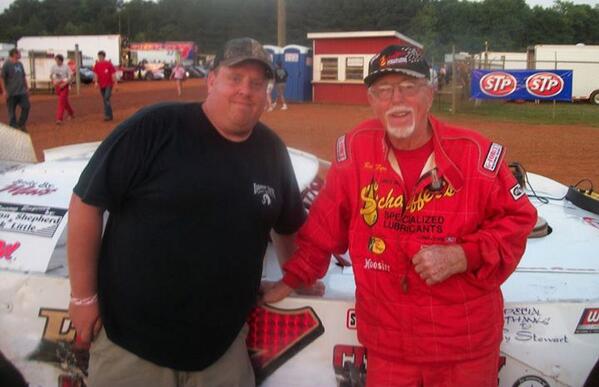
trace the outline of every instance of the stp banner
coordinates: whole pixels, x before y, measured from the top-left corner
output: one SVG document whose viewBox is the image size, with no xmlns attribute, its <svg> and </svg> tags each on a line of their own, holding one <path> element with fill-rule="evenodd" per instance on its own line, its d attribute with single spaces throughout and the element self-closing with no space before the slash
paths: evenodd
<svg viewBox="0 0 599 387">
<path fill-rule="evenodd" d="M 530 100 L 534 99 L 572 101 L 572 70 L 474 70 L 472 74 L 471 87 L 471 97 L 479 99 L 521 99 Z"/>
</svg>

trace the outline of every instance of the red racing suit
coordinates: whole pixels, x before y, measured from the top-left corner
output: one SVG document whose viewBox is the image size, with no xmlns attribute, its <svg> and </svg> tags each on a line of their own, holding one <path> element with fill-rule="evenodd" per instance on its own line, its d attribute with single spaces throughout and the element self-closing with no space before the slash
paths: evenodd
<svg viewBox="0 0 599 387">
<path fill-rule="evenodd" d="M 349 248 L 356 284 L 356 308 L 358 339 L 368 350 L 388 359 L 415 362 L 446 362 L 476 359 L 498 350 L 503 334 L 503 298 L 499 287 L 515 269 L 525 250 L 526 240 L 536 221 L 536 212 L 504 161 L 504 148 L 475 132 L 448 126 L 430 117 L 434 148 L 413 191 L 407 193 L 394 152 L 390 151 L 383 126 L 378 120 L 366 121 L 337 141 L 336 159 L 329 172 L 324 186 L 313 204 L 307 221 L 298 234 L 298 250 L 284 268 L 284 282 L 293 288 L 312 283 L 326 273 L 332 253 L 343 253 Z M 461 244 L 467 257 L 467 271 L 453 276 L 436 285 L 428 286 L 413 269 L 412 258 L 423 246 Z"/>
</svg>

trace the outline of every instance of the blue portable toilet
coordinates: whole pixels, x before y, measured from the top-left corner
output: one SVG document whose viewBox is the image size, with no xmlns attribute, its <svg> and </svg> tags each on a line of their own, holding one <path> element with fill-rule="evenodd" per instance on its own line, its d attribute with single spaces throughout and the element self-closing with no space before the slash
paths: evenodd
<svg viewBox="0 0 599 387">
<path fill-rule="evenodd" d="M 282 62 L 283 58 L 283 48 L 279 47 L 280 46 L 268 45 L 263 45 L 264 50 L 267 52 L 270 57 L 272 64 L 273 62 L 273 67 L 276 68 L 276 63 L 281 62 Z"/>
<path fill-rule="evenodd" d="M 297 45 L 288 45 L 283 48 L 283 66 L 288 73 L 285 95 L 286 100 L 300 102 L 312 100 L 312 51 L 309 47 Z"/>
</svg>

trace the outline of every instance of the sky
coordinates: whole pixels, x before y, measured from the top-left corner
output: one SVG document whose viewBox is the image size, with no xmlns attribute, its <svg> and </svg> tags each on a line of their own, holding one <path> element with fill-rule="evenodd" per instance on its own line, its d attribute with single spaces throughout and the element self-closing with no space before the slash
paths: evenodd
<svg viewBox="0 0 599 387">
<path fill-rule="evenodd" d="M 546 7 L 552 5 L 554 1 L 552 0 L 526 0 L 530 7 L 537 5 Z M 585 4 L 594 5 L 599 4 L 599 0 L 568 0 L 576 4 Z M 2 11 L 8 7 L 14 0 L 0 0 L 0 11 Z"/>
</svg>

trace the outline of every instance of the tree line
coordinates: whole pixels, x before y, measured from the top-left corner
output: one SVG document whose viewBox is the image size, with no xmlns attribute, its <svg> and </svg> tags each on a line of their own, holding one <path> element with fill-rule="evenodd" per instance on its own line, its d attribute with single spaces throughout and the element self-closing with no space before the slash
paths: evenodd
<svg viewBox="0 0 599 387">
<path fill-rule="evenodd" d="M 437 62 L 455 45 L 457 51 L 482 52 L 486 41 L 491 51 L 525 51 L 527 46 L 537 44 L 599 44 L 599 6 L 578 5 L 571 2 L 558 0 L 549 8 L 529 7 L 524 0 L 493 0 L 473 1 L 451 0 L 286 0 L 287 18 L 287 43 L 312 45 L 305 35 L 309 32 L 354 31 L 367 30 L 395 30 L 422 43 L 430 56 Z M 179 40 L 196 41 L 202 53 L 212 53 L 225 41 L 232 37 L 251 36 L 266 44 L 276 44 L 276 0 L 132 0 L 128 2 L 99 0 L 16 0 L 0 16 L 0 42 L 15 42 L 22 36 L 55 35 L 110 34 L 120 33 L 133 42 Z"/>
</svg>

